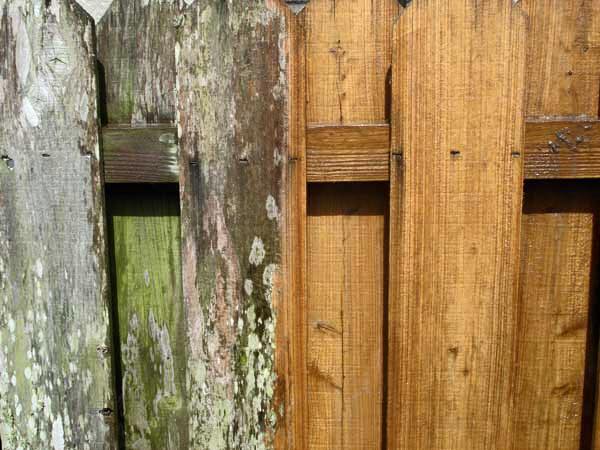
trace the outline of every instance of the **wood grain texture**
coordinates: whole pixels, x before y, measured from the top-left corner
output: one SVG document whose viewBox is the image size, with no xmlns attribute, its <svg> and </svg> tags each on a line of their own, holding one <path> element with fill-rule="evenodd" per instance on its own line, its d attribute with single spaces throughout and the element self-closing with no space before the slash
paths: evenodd
<svg viewBox="0 0 600 450">
<path fill-rule="evenodd" d="M 278 381 L 274 408 L 284 411 L 283 416 L 279 418 L 273 447 L 278 450 L 297 449 L 306 449 L 307 429 L 306 354 L 306 268 L 306 224 L 307 192 L 305 151 L 306 145 L 306 43 L 306 15 L 304 10 L 293 16 L 288 16 L 289 30 L 288 52 L 289 102 L 288 164 L 285 172 L 284 191 L 282 198 L 282 286 L 281 300 L 277 306 L 277 317 L 275 362 Z"/>
<path fill-rule="evenodd" d="M 121 380 L 117 385 L 123 398 L 124 436 L 125 448 L 152 450 L 188 449 L 187 436 L 188 423 L 186 408 L 186 372 L 187 364 L 186 325 L 182 298 L 179 199 L 177 186 L 149 188 L 145 186 L 134 188 L 115 187 L 108 190 L 107 205 L 109 220 L 109 232 L 112 243 L 113 297 L 116 309 L 114 318 L 118 328 L 118 333 Z"/>
<path fill-rule="evenodd" d="M 577 450 L 590 447 L 580 447 L 586 365 L 588 318 L 590 314 L 592 263 L 598 189 L 585 185 L 578 185 L 572 182 L 527 184 L 524 200 L 524 213 L 522 226 L 521 271 L 518 304 L 518 338 L 514 411 L 516 424 L 512 448 L 522 450 L 542 448 L 546 449 Z"/>
<path fill-rule="evenodd" d="M 306 155 L 307 163 L 307 182 L 361 181 L 389 181 L 390 137 L 390 129 L 388 124 L 377 126 L 334 126 L 314 127 L 307 129 Z"/>
<path fill-rule="evenodd" d="M 98 133 L 93 20 L 72 1 L 53 0 L 45 2 L 2 0 L 0 4 L 0 208 L 0 439 L 4 449 L 95 449 L 112 450 L 116 448 L 116 407 L 113 392 L 104 209 Z"/>
<path fill-rule="evenodd" d="M 571 121 L 563 120 L 561 121 L 527 121 L 524 146 L 525 154 L 525 175 L 526 179 L 571 178 L 600 178 L 600 124 L 597 120 Z"/>
<path fill-rule="evenodd" d="M 393 22 L 399 11 L 399 6 L 396 0 L 312 0 L 306 10 L 307 18 L 307 124 L 361 124 L 384 123 L 388 119 L 387 102 L 389 87 L 388 73 L 391 63 L 391 43 Z"/>
<path fill-rule="evenodd" d="M 178 125 L 180 129 L 180 184 L 182 205 L 183 285 L 190 349 L 189 372 L 190 448 L 270 448 L 278 415 L 287 408 L 274 409 L 275 381 L 276 306 L 281 298 L 282 229 L 281 206 L 288 161 L 289 109 L 289 27 L 292 11 L 282 2 L 271 0 L 224 3 L 220 0 L 210 0 L 183 5 L 180 13 L 186 16 L 177 36 Z"/>
<path fill-rule="evenodd" d="M 178 155 L 178 147 L 176 143 L 177 129 L 167 127 L 135 128 L 115 127 L 103 127 L 102 132 L 103 164 L 106 183 L 177 183 L 179 178 Z"/>
<path fill-rule="evenodd" d="M 508 449 L 511 406 L 511 381 L 516 313 L 514 297 L 518 273 L 519 224 L 522 190 L 522 159 L 512 153 L 522 146 L 526 21 L 519 7 L 503 0 L 442 2 L 423 0 L 411 3 L 397 22 L 393 74 L 392 147 L 404 153 L 393 160 L 391 178 L 391 239 L 389 325 L 388 448 L 412 450 Z"/>
<path fill-rule="evenodd" d="M 528 41 L 527 88 L 527 116 L 583 116 L 596 119 L 599 111 L 600 85 L 600 6 L 600 0 L 521 0 L 523 11 L 530 17 L 530 37 Z"/>
<path fill-rule="evenodd" d="M 309 269 L 307 275 L 308 339 L 307 347 L 308 395 L 308 449 L 380 449 L 382 445 L 383 343 L 383 322 L 385 279 L 387 185 L 362 184 L 346 185 L 317 185 L 310 187 L 308 197 L 307 242 L 307 261 Z"/>
<path fill-rule="evenodd" d="M 102 119 L 104 123 L 140 125 L 162 123 L 172 124 L 175 120 L 175 33 L 183 17 L 176 16 L 177 8 L 175 1 L 147 0 L 114 0 L 109 10 L 100 21 L 97 27 L 98 41 L 98 59 L 100 63 L 100 70 L 103 102 Z"/>
</svg>

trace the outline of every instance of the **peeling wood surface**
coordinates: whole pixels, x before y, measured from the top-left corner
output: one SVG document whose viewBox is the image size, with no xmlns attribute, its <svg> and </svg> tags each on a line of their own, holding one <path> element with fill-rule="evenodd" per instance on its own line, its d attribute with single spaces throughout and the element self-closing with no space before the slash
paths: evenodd
<svg viewBox="0 0 600 450">
<path fill-rule="evenodd" d="M 177 129 L 169 127 L 132 128 L 124 127 L 103 127 L 102 132 L 103 166 L 106 183 L 177 183 L 179 178 L 178 155 L 178 147 L 176 141 Z"/>
<path fill-rule="evenodd" d="M 389 72 L 392 54 L 392 33 L 394 20 L 400 10 L 397 0 L 312 0 L 306 9 L 307 19 L 307 124 L 362 124 L 385 123 L 389 116 L 388 100 L 389 96 Z"/>
<path fill-rule="evenodd" d="M 529 16 L 530 37 L 528 41 L 527 88 L 527 102 L 526 113 L 527 117 L 546 116 L 584 116 L 592 119 L 598 117 L 600 94 L 600 13 L 600 0 L 521 0 L 522 8 Z"/>
<path fill-rule="evenodd" d="M 270 448 L 275 425 L 284 408 L 275 410 L 273 404 L 276 386 L 274 367 L 276 318 L 274 313 L 280 296 L 282 195 L 288 155 L 288 26 L 292 12 L 286 5 L 273 0 L 258 0 L 250 2 L 226 2 L 211 0 L 183 6 L 184 21 L 178 31 L 176 51 L 177 57 L 178 112 L 180 132 L 180 178 L 182 203 L 183 283 L 190 346 L 189 371 L 190 448 Z"/>
<path fill-rule="evenodd" d="M 589 344 L 591 353 L 598 348 L 588 338 L 588 321 L 592 304 L 592 278 L 597 279 L 597 263 L 594 259 L 594 241 L 597 237 L 595 226 L 599 209 L 597 202 L 599 192 L 597 183 L 562 181 L 558 183 L 541 182 L 527 183 L 525 191 L 521 254 L 521 271 L 518 303 L 517 369 L 516 373 L 514 414 L 516 423 L 514 449 L 578 450 L 592 447 L 582 444 L 581 434 L 590 432 L 592 424 L 589 417 L 584 417 L 584 408 L 588 408 L 593 396 L 584 390 L 586 381 L 586 355 Z M 592 317 L 594 327 L 597 320 Z"/>
<path fill-rule="evenodd" d="M 309 186 L 308 201 L 307 236 L 308 245 L 307 260 L 309 269 L 307 278 L 308 340 L 307 356 L 308 390 L 308 448 L 328 450 L 375 449 L 384 448 L 382 432 L 384 316 L 386 264 L 388 191 L 385 183 L 353 183 L 349 184 L 317 184 Z"/>
<path fill-rule="evenodd" d="M 189 449 L 186 401 L 186 375 L 187 361 L 186 328 L 182 298 L 179 199 L 177 187 L 157 186 L 114 186 L 107 190 L 107 205 L 109 217 L 109 231 L 112 242 L 113 300 L 116 309 L 114 317 L 118 330 L 121 381 L 117 385 L 123 400 L 124 433 L 125 449 L 160 450 Z"/>
<path fill-rule="evenodd" d="M 98 57 L 100 64 L 100 78 L 103 97 L 106 105 L 102 112 L 103 123 L 141 125 L 161 123 L 174 124 L 175 117 L 175 35 L 180 18 L 176 15 L 177 8 L 175 0 L 114 0 L 109 10 L 97 26 L 98 40 Z"/>
<path fill-rule="evenodd" d="M 0 438 L 5 449 L 116 449 L 115 403 L 113 398 L 104 215 L 98 136 L 93 24 L 91 18 L 72 2 L 64 0 L 37 1 L 3 0 L 0 4 L 0 202 Z"/>
<path fill-rule="evenodd" d="M 519 224 L 522 192 L 522 159 L 512 153 L 522 145 L 525 61 L 526 21 L 520 9 L 511 2 L 466 0 L 457 3 L 422 0 L 409 4 L 397 23 L 393 80 L 392 148 L 404 152 L 392 159 L 389 324 L 388 449 L 424 450 L 507 449 L 510 443 L 511 383 L 516 313 L 514 297 L 518 273 Z"/>
</svg>

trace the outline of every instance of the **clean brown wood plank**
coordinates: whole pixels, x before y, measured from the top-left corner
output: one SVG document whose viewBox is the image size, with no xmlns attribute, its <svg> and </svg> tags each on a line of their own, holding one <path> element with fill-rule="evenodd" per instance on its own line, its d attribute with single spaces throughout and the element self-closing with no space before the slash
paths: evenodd
<svg viewBox="0 0 600 450">
<path fill-rule="evenodd" d="M 512 449 L 579 450 L 582 425 L 587 339 L 591 281 L 595 215 L 598 208 L 597 202 L 598 188 L 562 181 L 558 183 L 538 182 L 526 184 L 522 230 L 520 289 L 518 301 L 518 338 L 514 411 L 516 424 Z"/>
<path fill-rule="evenodd" d="M 397 0 L 312 0 L 307 7 L 307 124 L 351 124 L 384 123 L 388 117 L 387 111 L 388 73 L 391 61 L 391 42 L 393 22 L 398 13 L 399 7 Z"/>
<path fill-rule="evenodd" d="M 284 182 L 284 193 L 282 201 L 282 277 L 281 294 L 276 296 L 277 319 L 275 361 L 278 382 L 274 409 L 284 413 L 279 415 L 273 447 L 278 450 L 297 449 L 306 449 L 307 404 L 305 352 L 306 348 L 306 218 L 306 169 L 305 146 L 306 131 L 305 118 L 305 77 L 306 73 L 305 62 L 305 12 L 294 13 L 301 6 L 301 2 L 295 2 L 286 17 L 289 26 L 287 62 L 290 100 L 289 115 L 288 158 Z"/>
<path fill-rule="evenodd" d="M 307 274 L 308 344 L 307 348 L 309 449 L 380 449 L 382 444 L 383 340 L 383 318 L 385 284 L 387 184 L 360 184 L 346 185 L 317 184 L 310 187 L 308 197 L 307 239 L 308 243 L 307 261 L 309 269 Z"/>
<path fill-rule="evenodd" d="M 599 109 L 600 89 L 600 6 L 600 0 L 521 0 L 522 7 L 529 17 L 530 37 L 528 41 L 527 69 L 528 73 L 527 101 L 526 116 L 556 116 L 583 115 L 590 118 L 597 118 Z"/>
<path fill-rule="evenodd" d="M 0 446 L 6 450 L 86 449 L 113 450 L 117 448 L 117 408 L 113 382 L 113 365 L 104 199 L 97 122 L 97 86 L 93 19 L 74 2 L 66 0 L 0 2 L 0 371 Z"/>
<path fill-rule="evenodd" d="M 391 233 L 388 371 L 388 448 L 398 450 L 482 450 L 510 448 L 511 374 L 513 369 L 516 319 L 515 294 L 518 268 L 523 159 L 512 153 L 522 145 L 525 61 L 526 21 L 520 8 L 512 2 L 467 0 L 450 2 L 423 0 L 410 3 L 397 23 L 393 71 L 393 113 L 392 148 L 404 151 L 393 159 L 391 178 Z"/>
<path fill-rule="evenodd" d="M 525 178 L 530 179 L 559 178 L 600 178 L 600 122 L 596 120 L 561 120 L 557 121 L 527 121 L 524 146 L 525 156 Z"/>
<path fill-rule="evenodd" d="M 371 126 L 335 126 L 309 127 L 307 131 L 306 153 L 307 165 L 307 181 L 312 182 L 353 181 L 389 181 L 390 135 L 389 124 Z"/>
<path fill-rule="evenodd" d="M 179 175 L 178 158 L 178 147 L 176 143 L 176 129 L 167 127 L 134 128 L 118 127 L 104 127 L 102 131 L 103 164 L 106 183 L 177 183 Z"/>
</svg>

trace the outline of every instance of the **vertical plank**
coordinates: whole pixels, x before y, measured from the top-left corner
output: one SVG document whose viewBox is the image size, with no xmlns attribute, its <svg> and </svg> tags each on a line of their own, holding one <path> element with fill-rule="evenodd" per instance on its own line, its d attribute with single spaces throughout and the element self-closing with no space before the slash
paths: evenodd
<svg viewBox="0 0 600 450">
<path fill-rule="evenodd" d="M 186 350 L 186 327 L 183 311 L 181 272 L 180 230 L 178 189 L 176 185 L 171 188 L 163 187 L 152 189 L 148 187 L 111 187 L 107 194 L 110 236 L 112 240 L 113 300 L 116 306 L 115 325 L 118 329 L 121 382 L 117 384 L 123 395 L 125 448 L 153 450 L 187 449 L 186 378 L 187 355 Z"/>
<path fill-rule="evenodd" d="M 388 117 L 387 104 L 389 83 L 388 74 L 391 63 L 391 41 L 394 18 L 398 15 L 399 7 L 397 0 L 312 0 L 307 9 L 307 124 L 359 124 L 387 122 Z"/>
<path fill-rule="evenodd" d="M 60 0 L 42 2 L 2 0 L 0 4 L 0 164 L 0 439 L 5 449 L 116 449 L 115 404 L 112 387 L 111 336 L 109 319 L 104 210 L 98 139 L 95 64 L 95 44 L 92 19 L 73 2 Z"/>
<path fill-rule="evenodd" d="M 175 123 L 175 34 L 182 18 L 176 15 L 177 6 L 175 1 L 145 0 L 115 0 L 98 24 L 98 58 L 103 89 L 102 96 L 106 107 L 102 109 L 103 123 L 119 124 L 142 125 L 161 123 Z"/>
<path fill-rule="evenodd" d="M 515 292 L 518 273 L 519 224 L 522 188 L 522 159 L 517 152 L 522 143 L 526 26 L 521 9 L 512 2 L 500 0 L 481 2 L 474 0 L 447 2 L 424 0 L 410 3 L 397 24 L 394 50 L 392 135 L 394 154 L 392 166 L 389 332 L 388 449 L 508 449 L 511 406 L 511 380 L 515 327 Z"/>
<path fill-rule="evenodd" d="M 561 182 L 560 186 L 547 183 L 530 183 L 525 192 L 522 232 L 520 291 L 518 302 L 518 334 L 515 413 L 516 423 L 514 449 L 544 449 L 579 450 L 582 425 L 588 322 L 590 307 L 590 281 L 594 232 L 594 196 L 598 189 L 589 190 L 589 186 L 576 187 L 573 183 Z"/>
<path fill-rule="evenodd" d="M 530 18 L 530 37 L 528 41 L 527 88 L 527 102 L 526 115 L 531 116 L 585 116 L 593 118 L 597 117 L 599 112 L 600 88 L 600 6 L 600 0 L 522 0 L 522 8 Z"/>
<path fill-rule="evenodd" d="M 380 449 L 382 445 L 383 343 L 383 324 L 386 233 L 387 184 L 325 185 L 310 186 L 307 228 L 308 251 L 307 258 L 309 268 L 307 285 L 308 333 L 307 363 L 308 369 L 309 449 Z"/>
<path fill-rule="evenodd" d="M 280 297 L 281 261 L 282 199 L 289 154 L 289 29 L 292 13 L 285 4 L 272 0 L 258 0 L 250 2 L 208 1 L 182 4 L 180 13 L 186 16 L 178 30 L 176 49 L 177 60 L 178 112 L 181 151 L 180 168 L 183 250 L 183 284 L 190 348 L 189 370 L 190 448 L 260 448 L 271 444 L 278 413 L 273 407 L 275 384 L 275 309 Z"/>
</svg>

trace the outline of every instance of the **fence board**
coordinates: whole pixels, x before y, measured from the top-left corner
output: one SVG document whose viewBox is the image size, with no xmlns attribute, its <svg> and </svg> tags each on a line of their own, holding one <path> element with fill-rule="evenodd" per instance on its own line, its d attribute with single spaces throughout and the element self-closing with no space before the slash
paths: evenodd
<svg viewBox="0 0 600 450">
<path fill-rule="evenodd" d="M 55 0 L 44 2 L 2 0 L 0 4 L 0 174 L 0 438 L 5 449 L 44 450 L 49 448 L 116 449 L 116 415 L 112 387 L 111 336 L 109 319 L 104 210 L 98 140 L 94 34 L 92 19 L 72 1 Z"/>
<path fill-rule="evenodd" d="M 275 391 L 275 312 L 279 304 L 282 255 L 283 193 L 288 162 L 289 116 L 289 31 L 294 16 L 285 4 L 272 0 L 224 3 L 220 0 L 211 0 L 183 6 L 185 19 L 178 33 L 177 48 L 178 113 L 180 132 L 180 171 L 183 241 L 183 283 L 190 347 L 190 446 L 194 448 L 254 448 L 270 442 L 278 416 L 286 405 L 276 411 L 273 406 Z"/>
<path fill-rule="evenodd" d="M 409 4 L 397 23 L 393 73 L 392 148 L 404 156 L 395 156 L 392 166 L 389 340 L 388 449 L 508 449 L 511 407 L 511 379 L 515 326 L 515 291 L 518 271 L 519 223 L 522 189 L 522 158 L 513 152 L 522 146 L 526 24 L 522 11 L 511 2 L 466 0 L 454 2 L 423 0 Z"/>
</svg>

